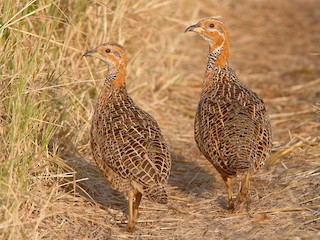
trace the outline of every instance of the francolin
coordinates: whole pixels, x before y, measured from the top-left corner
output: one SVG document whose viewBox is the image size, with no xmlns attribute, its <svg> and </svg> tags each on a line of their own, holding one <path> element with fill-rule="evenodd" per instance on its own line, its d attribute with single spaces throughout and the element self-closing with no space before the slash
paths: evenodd
<svg viewBox="0 0 320 240">
<path fill-rule="evenodd" d="M 229 51 L 230 47 L 229 34 L 229 30 L 223 22 L 212 18 L 207 18 L 200 21 L 196 24 L 188 27 L 184 32 L 193 32 L 197 33 L 209 43 L 209 48 L 208 61 L 204 77 L 201 96 L 198 106 L 195 119 L 195 140 L 201 152 L 213 165 L 220 174 L 225 183 L 228 196 L 228 205 L 229 209 L 238 209 L 245 197 L 247 212 L 250 208 L 249 181 L 250 176 L 257 170 L 264 165 L 269 153 L 271 146 L 271 124 L 264 104 L 262 99 L 237 78 L 236 74 L 229 64 Z M 232 198 L 231 177 L 236 176 L 238 174 L 244 174 L 244 180 L 235 202 L 234 203 Z"/>
<path fill-rule="evenodd" d="M 108 65 L 108 73 L 101 90 L 92 121 L 91 136 L 91 147 L 94 159 L 109 183 L 114 188 L 127 193 L 129 206 L 129 216 L 127 228 L 130 231 L 134 230 L 137 221 L 139 204 L 143 195 L 157 203 L 166 204 L 168 200 L 167 190 L 166 188 L 171 166 L 171 158 L 163 136 L 157 123 L 153 117 L 136 105 L 127 92 L 125 83 L 127 59 L 124 48 L 120 45 L 116 43 L 105 43 L 92 50 L 85 53 L 84 56 L 90 56 L 98 58 Z"/>
</svg>

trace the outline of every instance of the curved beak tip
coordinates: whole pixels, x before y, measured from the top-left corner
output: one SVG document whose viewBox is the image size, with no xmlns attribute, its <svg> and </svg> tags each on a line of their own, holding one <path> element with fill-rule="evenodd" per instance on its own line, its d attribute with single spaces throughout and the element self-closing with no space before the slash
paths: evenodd
<svg viewBox="0 0 320 240">
<path fill-rule="evenodd" d="M 87 52 L 83 54 L 83 57 L 89 56 L 93 56 L 96 52 L 96 50 L 91 50 L 87 51 Z"/>
<path fill-rule="evenodd" d="M 192 30 L 196 27 L 193 25 L 191 26 L 190 26 L 183 32 L 185 33 L 190 31 L 194 31 Z"/>
<path fill-rule="evenodd" d="M 198 25 L 200 24 L 194 24 L 196 25 L 192 25 L 188 27 L 185 31 L 186 32 L 193 32 L 200 33 L 204 31 L 204 30 L 203 28 Z"/>
</svg>

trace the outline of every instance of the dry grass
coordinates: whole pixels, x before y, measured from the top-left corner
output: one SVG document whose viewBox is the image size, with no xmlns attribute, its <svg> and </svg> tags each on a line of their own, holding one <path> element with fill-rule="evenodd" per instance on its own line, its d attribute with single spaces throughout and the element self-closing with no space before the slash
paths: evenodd
<svg viewBox="0 0 320 240">
<path fill-rule="evenodd" d="M 320 112 L 319 100 L 320 56 L 319 50 L 320 32 L 320 18 L 317 0 L 267 1 L 194 1 L 190 0 L 172 1 L 131 1 L 127 0 L 111 1 L 56 1 L 52 0 L 36 1 L 18 1 L 8 0 L 0 3 L 0 68 L 1 72 L 0 93 L 0 174 L 0 239 L 240 239 L 319 239 L 320 175 L 319 152 Z M 231 213 L 226 210 L 226 199 L 224 186 L 220 176 L 198 151 L 193 139 L 193 118 L 201 90 L 202 77 L 206 63 L 207 45 L 200 37 L 182 33 L 186 27 L 207 16 L 221 16 L 231 29 L 231 62 L 241 79 L 264 98 L 271 116 L 274 134 L 274 145 L 273 154 L 267 166 L 254 176 L 252 183 L 252 208 L 250 213 Z M 126 47 L 129 59 L 127 87 L 134 100 L 157 119 L 170 145 L 174 163 L 170 180 L 170 203 L 166 206 L 156 205 L 143 198 L 138 227 L 136 233 L 126 233 L 125 228 L 127 209 L 125 196 L 109 187 L 93 162 L 89 146 L 90 121 L 96 97 L 105 74 L 105 68 L 97 61 L 88 60 L 80 57 L 86 50 L 106 41 L 118 41 Z"/>
</svg>

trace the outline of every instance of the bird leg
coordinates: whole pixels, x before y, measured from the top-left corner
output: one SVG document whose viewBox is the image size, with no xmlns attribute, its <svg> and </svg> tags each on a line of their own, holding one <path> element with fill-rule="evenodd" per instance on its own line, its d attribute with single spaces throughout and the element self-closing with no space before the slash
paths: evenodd
<svg viewBox="0 0 320 240">
<path fill-rule="evenodd" d="M 234 206 L 232 198 L 232 192 L 231 181 L 231 177 L 226 176 L 222 176 L 223 179 L 225 183 L 227 191 L 228 197 L 228 209 L 230 210 L 234 208 Z"/>
<path fill-rule="evenodd" d="M 249 191 L 250 173 L 248 172 L 245 173 L 245 178 L 242 185 L 239 193 L 237 197 L 236 202 L 237 208 L 239 207 L 242 202 L 242 201 L 245 196 L 246 202 L 246 209 L 248 213 L 250 209 L 250 200 Z"/>
<path fill-rule="evenodd" d="M 243 190 L 246 200 L 246 209 L 248 213 L 250 209 L 250 197 L 249 192 L 250 174 L 248 171 L 245 176 L 244 187 L 244 192 Z"/>
<path fill-rule="evenodd" d="M 133 214 L 133 198 L 134 194 L 132 190 L 129 190 L 127 194 L 128 198 L 129 212 L 129 217 L 127 225 L 127 229 L 128 231 L 132 231 L 134 228 L 135 224 L 135 220 Z"/>
<path fill-rule="evenodd" d="M 133 212 L 133 217 L 135 222 L 137 222 L 138 216 L 138 211 L 140 203 L 142 196 L 143 195 L 139 192 L 138 191 L 135 195 L 135 202 Z"/>
</svg>

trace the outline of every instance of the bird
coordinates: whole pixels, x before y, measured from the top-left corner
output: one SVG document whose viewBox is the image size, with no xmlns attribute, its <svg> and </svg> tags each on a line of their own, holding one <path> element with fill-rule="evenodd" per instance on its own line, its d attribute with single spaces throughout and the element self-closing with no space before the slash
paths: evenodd
<svg viewBox="0 0 320 240">
<path fill-rule="evenodd" d="M 167 183 L 171 168 L 171 158 L 168 147 L 163 136 L 158 124 L 152 116 L 138 106 L 128 94 L 126 87 L 126 73 L 127 57 L 123 46 L 114 42 L 108 42 L 98 46 L 92 50 L 87 51 L 83 56 L 91 56 L 99 59 L 108 66 L 108 72 L 100 92 L 98 101 L 95 107 L 91 129 L 91 150 L 96 163 L 112 187 L 127 194 L 128 200 L 128 215 L 127 231 L 135 231 L 140 202 L 143 195 L 155 202 L 165 205 L 168 201 Z"/>
<path fill-rule="evenodd" d="M 268 158 L 272 144 L 272 132 L 270 119 L 263 101 L 260 97 L 242 82 L 238 78 L 235 72 L 229 63 L 230 35 L 228 28 L 223 22 L 215 18 L 209 17 L 201 20 L 197 23 L 188 27 L 184 32 L 194 32 L 198 34 L 209 43 L 209 49 L 208 60 L 205 71 L 200 100 L 195 114 L 194 131 L 195 141 L 200 151 L 211 163 L 220 174 L 226 186 L 228 198 L 228 209 L 235 211 L 239 209 L 245 198 L 247 213 L 250 209 L 250 203 L 249 186 L 250 178 L 257 170 L 263 166 Z M 238 175 L 243 175 L 244 179 L 241 183 L 239 192 L 234 202 L 232 195 L 232 178 Z"/>
</svg>

